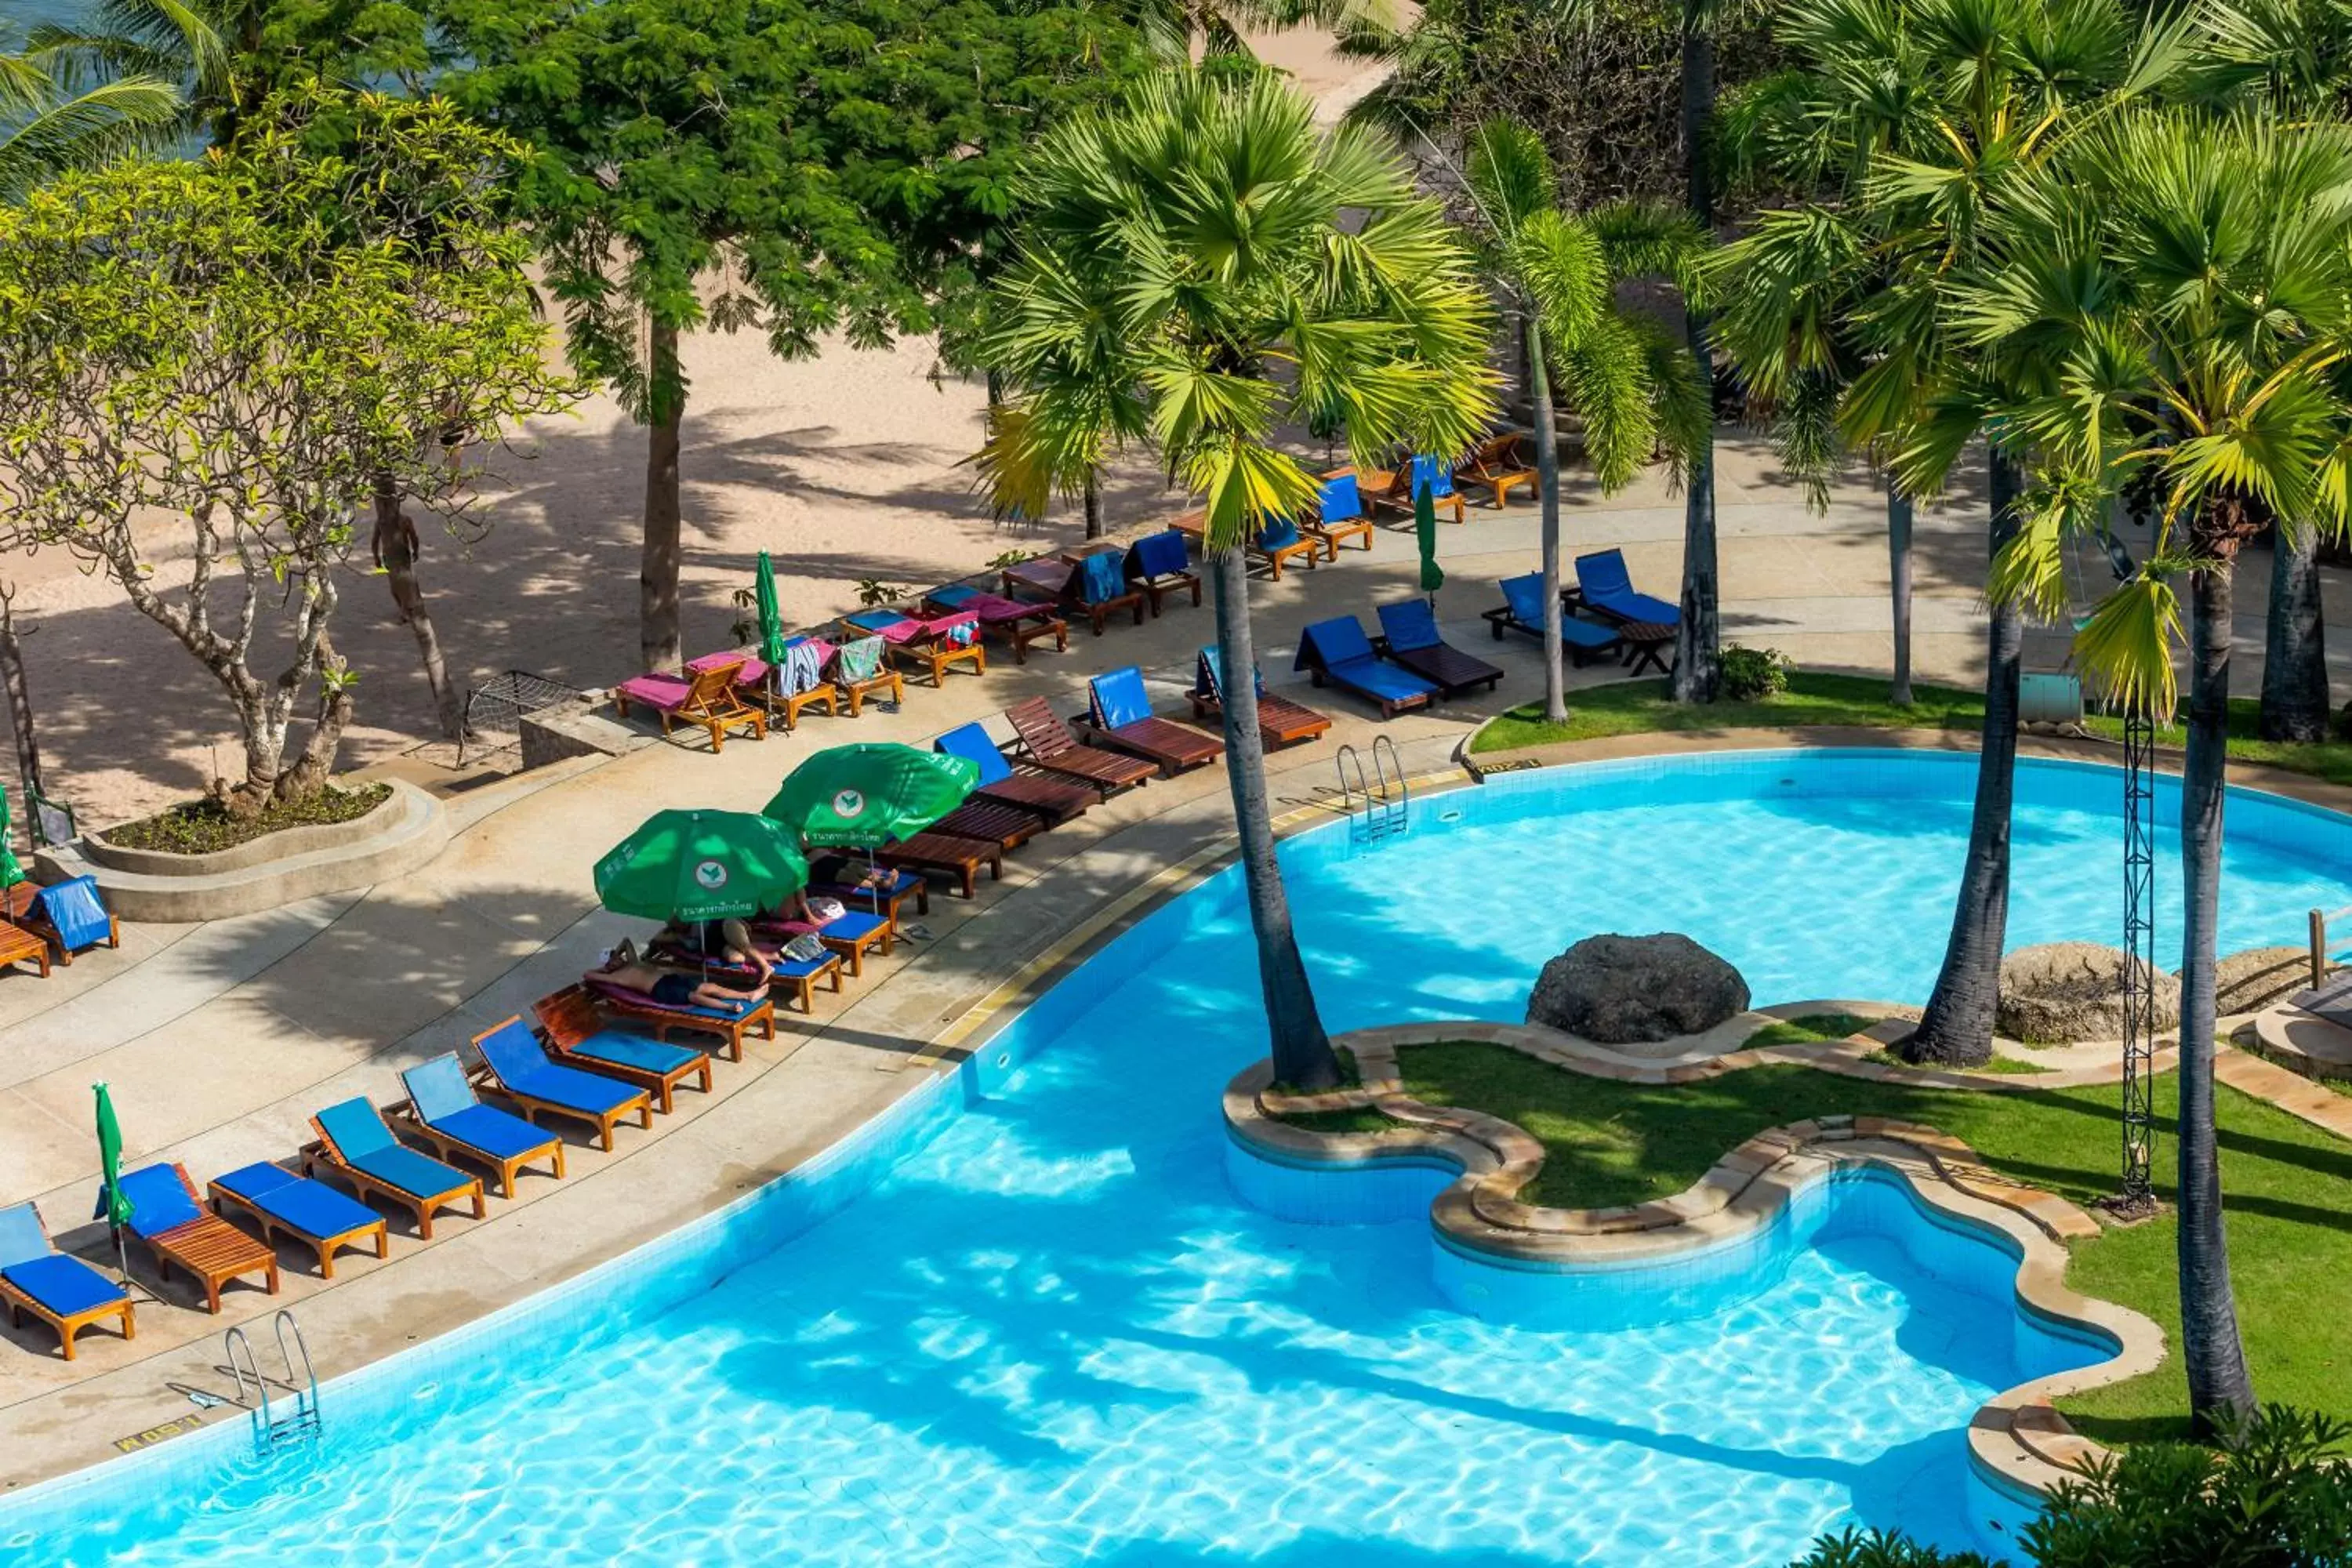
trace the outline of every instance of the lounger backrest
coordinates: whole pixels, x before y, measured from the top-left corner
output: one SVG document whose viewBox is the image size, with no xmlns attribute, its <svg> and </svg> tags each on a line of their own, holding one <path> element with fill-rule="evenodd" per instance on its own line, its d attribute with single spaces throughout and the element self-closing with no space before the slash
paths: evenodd
<svg viewBox="0 0 2352 1568">
<path fill-rule="evenodd" d="M 1377 612 L 1383 632 L 1392 650 L 1410 651 L 1441 646 L 1443 641 L 1433 611 L 1425 600 L 1419 598 L 1378 605 Z"/>
<path fill-rule="evenodd" d="M 0 1209 L 0 1269 L 28 1262 L 47 1255 L 51 1250 L 33 1203 L 27 1201 Z"/>
<path fill-rule="evenodd" d="M 478 1103 L 455 1053 L 447 1053 L 403 1071 L 400 1076 L 418 1118 L 428 1124 L 442 1121 Z"/>
<path fill-rule="evenodd" d="M 692 673 L 691 688 L 682 707 L 690 711 L 729 708 L 735 704 L 733 687 L 743 666 L 743 658 L 736 658 L 711 665 Z"/>
<path fill-rule="evenodd" d="M 933 605 L 945 608 L 952 609 L 964 607 L 982 595 L 982 590 L 967 584 L 950 584 L 933 590 L 926 595 L 927 600 Z"/>
<path fill-rule="evenodd" d="M 1580 556 L 1576 559 L 1575 569 L 1579 584 L 1587 597 L 1607 599 L 1633 594 L 1633 588 L 1622 552 L 1614 549 Z"/>
<path fill-rule="evenodd" d="M 574 984 L 534 1003 L 533 1012 L 547 1040 L 560 1047 L 568 1047 L 604 1031 L 604 1024 L 584 987 Z"/>
<path fill-rule="evenodd" d="M 321 1110 L 312 1118 L 322 1136 L 343 1158 L 350 1159 L 396 1146 L 396 1141 L 375 1107 L 362 1096 Z"/>
<path fill-rule="evenodd" d="M 1152 717 L 1151 708 L 1139 668 L 1130 666 L 1097 676 L 1090 679 L 1091 705 L 1095 722 L 1102 728 L 1115 730 Z"/>
<path fill-rule="evenodd" d="M 83 875 L 44 888 L 37 898 L 48 922 L 54 927 L 68 948 L 77 948 L 106 939 L 110 922 L 94 876 Z"/>
<path fill-rule="evenodd" d="M 1004 716 L 1022 741 L 1036 756 L 1051 756 L 1074 749 L 1078 743 L 1045 698 L 1034 698 L 1004 710 Z"/>
<path fill-rule="evenodd" d="M 1222 702 L 1222 681 L 1220 668 L 1221 650 L 1217 645 L 1210 645 L 1200 650 L 1196 672 L 1196 689 L 1208 698 Z M 1265 686 L 1262 671 L 1254 668 L 1255 686 L 1258 695 L 1263 698 Z"/>
<path fill-rule="evenodd" d="M 1329 522 L 1360 519 L 1365 514 L 1357 477 L 1349 473 L 1328 479 L 1323 482 L 1318 513 L 1323 521 Z"/>
<path fill-rule="evenodd" d="M 548 1064 L 544 1052 L 527 1025 L 516 1017 L 477 1037 L 474 1043 L 498 1080 L 510 1088 L 520 1088 Z"/>
<path fill-rule="evenodd" d="M 1011 777 L 1012 771 L 1002 752 L 977 721 L 959 727 L 938 737 L 934 742 L 935 750 L 942 754 L 963 758 L 975 763 L 979 770 L 977 785 L 984 785 Z"/>
<path fill-rule="evenodd" d="M 1410 468 L 1409 496 L 1425 488 L 1433 497 L 1446 497 L 1454 494 L 1452 465 L 1438 458 L 1428 455 L 1417 455 L 1412 458 Z"/>
<path fill-rule="evenodd" d="M 1541 573 L 1532 573 L 1499 582 L 1510 616 L 1524 625 L 1540 626 L 1544 619 L 1543 578 Z"/>
<path fill-rule="evenodd" d="M 121 1176 L 119 1187 L 131 1205 L 131 1227 L 138 1234 L 150 1237 L 201 1218 L 203 1213 L 180 1179 L 179 1173 L 169 1164 L 155 1164 Z"/>
<path fill-rule="evenodd" d="M 1301 536 L 1296 523 L 1286 517 L 1271 521 L 1261 531 L 1257 542 L 1261 550 L 1269 552 L 1297 544 L 1300 542 Z"/>
<path fill-rule="evenodd" d="M 1073 580 L 1073 590 L 1080 603 L 1092 606 L 1121 596 L 1128 592 L 1122 557 L 1115 552 L 1105 552 L 1087 556 L 1080 563 Z"/>
<path fill-rule="evenodd" d="M 879 669 L 884 650 L 884 640 L 878 637 L 869 637 L 845 643 L 837 652 L 837 668 L 839 679 L 851 683 L 861 683 L 875 679 Z"/>
<path fill-rule="evenodd" d="M 1185 574 L 1190 565 L 1187 543 L 1182 535 L 1171 530 L 1141 536 L 1130 547 L 1127 563 L 1127 576 L 1146 579 Z"/>
<path fill-rule="evenodd" d="M 1344 616 L 1310 625 L 1302 632 L 1300 647 L 1295 668 L 1330 668 L 1350 660 L 1373 658 L 1373 651 L 1360 623 L 1352 616 Z"/>
</svg>

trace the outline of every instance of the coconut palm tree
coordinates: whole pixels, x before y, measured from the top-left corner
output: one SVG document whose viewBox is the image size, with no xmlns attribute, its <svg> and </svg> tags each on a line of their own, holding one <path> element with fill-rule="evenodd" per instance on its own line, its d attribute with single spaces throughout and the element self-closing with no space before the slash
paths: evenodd
<svg viewBox="0 0 2352 1568">
<path fill-rule="evenodd" d="M 1339 1071 L 1297 943 L 1276 856 L 1258 727 L 1244 542 L 1260 526 L 1315 503 L 1318 482 L 1275 437 L 1282 424 L 1339 429 L 1367 464 L 1401 439 L 1426 450 L 1461 450 L 1494 413 L 1496 379 L 1483 363 L 1492 319 L 1468 253 L 1391 150 L 1364 131 L 1318 132 L 1307 100 L 1273 75 L 1217 76 L 1174 68 L 1138 84 L 1124 104 L 1050 131 L 1023 163 L 1015 258 L 997 283 L 991 353 L 1009 395 L 977 460 L 998 509 L 1034 511 L 1097 455 L 1132 406 L 1154 456 L 1204 502 L 1220 647 L 1226 758 L 1276 1071 L 1280 1081 L 1309 1090 L 1336 1084 Z"/>
<path fill-rule="evenodd" d="M 1990 553 L 1997 557 L 2019 531 L 2031 439 L 2000 412 L 2018 393 L 2046 382 L 2050 367 L 2021 341 L 1960 346 L 1953 339 L 1948 275 L 1979 256 L 1989 225 L 2020 183 L 2055 156 L 2075 132 L 2165 79 L 2174 61 L 2171 33 L 2140 33 L 2116 0 L 1795 0 L 1780 34 L 1796 61 L 1748 132 L 1768 142 L 1759 154 L 1817 194 L 1807 206 L 1767 214 L 1721 259 L 1716 290 L 1726 301 L 1725 341 L 1735 360 L 1816 431 L 1807 460 L 1829 467 L 1840 447 L 1881 453 L 1906 496 L 1933 497 L 1980 437 L 1989 458 Z M 1995 598 L 1989 617 L 1984 725 L 1969 846 L 1944 962 L 1919 1026 L 1902 1048 L 1910 1060 L 1973 1064 L 1990 1058 L 2005 936 L 2022 619 L 2017 602 Z"/>
<path fill-rule="evenodd" d="M 68 169 L 89 167 L 168 142 L 177 132 L 185 104 L 173 77 L 146 72 L 99 75 L 84 69 L 73 51 L 38 38 L 22 45 L 0 26 L 0 202 L 16 202 L 34 187 Z"/>
<path fill-rule="evenodd" d="M 2067 531 L 2101 529 L 2109 499 L 2138 475 L 2152 478 L 2158 500 L 2155 548 L 2139 571 L 2099 605 L 2075 640 L 2077 665 L 2124 704 L 2168 716 L 2177 699 L 2174 657 L 2183 631 L 2177 581 L 2189 579 L 2187 747 L 2179 816 L 2184 910 L 2179 1078 L 2179 1258 L 2186 1367 L 2193 1415 L 2204 1427 L 2253 1410 L 2253 1389 L 2239 1338 L 2230 1280 L 2214 1120 L 2216 910 L 2221 881 L 2234 557 L 2267 527 L 2344 526 L 2352 452 L 2352 127 L 2141 110 L 2086 135 L 2027 184 L 2000 219 L 1984 264 L 1954 279 L 1963 344 L 2029 339 L 2056 369 L 2049 388 L 2011 410 L 2043 456 L 2044 471 L 2026 502 L 2031 520 L 1997 573 L 1997 592 L 2049 601 L 2061 595 L 2059 558 Z"/>
<path fill-rule="evenodd" d="M 1706 241 L 1695 225 L 1670 209 L 1626 202 L 1579 216 L 1558 207 L 1558 181 L 1538 135 L 1523 125 L 1500 118 L 1483 122 L 1470 136 L 1464 179 L 1486 233 L 1486 268 L 1522 326 L 1539 478 L 1547 719 L 1566 720 L 1560 626 L 1560 544 L 1557 415 L 1561 402 L 1582 421 L 1584 449 L 1604 494 L 1620 489 L 1642 470 L 1654 450 L 1663 450 L 1685 478 L 1689 454 L 1708 438 L 1709 411 L 1696 362 L 1653 317 L 1618 305 L 1618 286 L 1636 275 L 1664 275 L 1690 284 Z"/>
</svg>

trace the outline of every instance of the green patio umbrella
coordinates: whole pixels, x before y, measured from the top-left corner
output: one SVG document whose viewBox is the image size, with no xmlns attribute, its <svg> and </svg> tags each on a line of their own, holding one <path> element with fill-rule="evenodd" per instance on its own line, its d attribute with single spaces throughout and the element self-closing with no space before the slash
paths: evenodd
<svg viewBox="0 0 2352 1568">
<path fill-rule="evenodd" d="M 782 665 L 785 658 L 783 627 L 772 564 L 769 552 L 763 549 L 759 552 L 755 578 L 755 597 L 760 633 L 760 652 L 761 659 L 772 668 Z"/>
<path fill-rule="evenodd" d="M 599 860 L 593 871 L 599 900 L 610 910 L 656 920 L 691 922 L 753 915 L 773 908 L 807 883 L 808 866 L 793 837 L 768 817 L 723 810 L 667 810 L 656 814 Z"/>
<path fill-rule="evenodd" d="M 122 1230 L 132 1215 L 132 1205 L 120 1186 L 122 1138 L 106 1082 L 94 1083 L 96 1124 L 102 1173 L 101 1190 L 94 1218 L 104 1218 L 113 1235 L 122 1274 L 128 1279 L 127 1251 Z"/>
<path fill-rule="evenodd" d="M 1444 584 L 1444 574 L 1436 559 L 1437 537 L 1437 521 L 1430 483 L 1422 478 L 1414 486 L 1413 503 L 1417 540 L 1420 556 L 1420 581 L 1423 591 L 1432 596 Z"/>
<path fill-rule="evenodd" d="M 0 786 L 0 889 L 11 888 L 26 880 L 26 875 L 13 851 L 12 842 L 13 821 L 5 788 Z"/>
<path fill-rule="evenodd" d="M 812 755 L 791 772 L 763 812 L 812 844 L 875 849 L 925 828 L 961 805 L 977 782 L 978 765 L 970 760 L 895 743 L 861 743 L 827 748 Z"/>
</svg>

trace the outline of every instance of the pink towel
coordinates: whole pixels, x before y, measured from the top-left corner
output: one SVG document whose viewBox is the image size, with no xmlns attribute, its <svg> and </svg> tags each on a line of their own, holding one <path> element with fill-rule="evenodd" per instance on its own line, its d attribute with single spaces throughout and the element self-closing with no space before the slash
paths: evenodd
<svg viewBox="0 0 2352 1568">
<path fill-rule="evenodd" d="M 740 661 L 740 667 L 735 678 L 734 685 L 750 686 L 761 684 L 767 675 L 768 667 L 758 657 L 748 657 L 739 650 L 717 652 L 688 661 L 685 668 L 689 671 L 698 673 L 712 667 Z"/>
</svg>

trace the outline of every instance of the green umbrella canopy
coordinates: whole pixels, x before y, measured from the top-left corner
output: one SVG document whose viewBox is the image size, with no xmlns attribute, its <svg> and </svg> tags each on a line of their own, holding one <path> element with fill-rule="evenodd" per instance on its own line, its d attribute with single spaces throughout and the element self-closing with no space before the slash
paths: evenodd
<svg viewBox="0 0 2352 1568">
<path fill-rule="evenodd" d="M 773 908 L 807 883 L 808 867 L 792 836 L 764 816 L 718 810 L 669 810 L 657 813 L 600 859 L 594 869 L 595 888 L 605 909 L 655 920 L 689 921 L 753 915 Z"/>
<path fill-rule="evenodd" d="M 1420 581 L 1423 593 L 1433 595 L 1444 585 L 1444 574 L 1436 559 L 1437 541 L 1437 520 L 1429 481 L 1423 478 L 1414 487 L 1413 506 L 1420 558 Z"/>
<path fill-rule="evenodd" d="M 106 1082 L 93 1084 L 96 1104 L 96 1125 L 102 1171 L 102 1183 L 97 1216 L 105 1219 L 111 1227 L 120 1227 L 130 1220 L 133 1207 L 120 1187 L 121 1135 Z"/>
<path fill-rule="evenodd" d="M 0 788 L 0 889 L 13 887 L 27 879 L 14 853 L 11 842 L 13 821 L 5 788 Z"/>
<path fill-rule="evenodd" d="M 759 552 L 755 579 L 755 595 L 760 633 L 761 658 L 772 667 L 780 666 L 784 660 L 784 632 L 772 564 L 769 552 L 764 549 Z"/>
<path fill-rule="evenodd" d="M 862 743 L 828 748 L 812 755 L 793 771 L 763 812 L 814 845 L 876 848 L 926 827 L 961 805 L 977 783 L 978 766 L 972 761 L 895 743 Z"/>
</svg>

